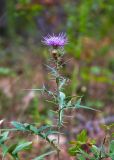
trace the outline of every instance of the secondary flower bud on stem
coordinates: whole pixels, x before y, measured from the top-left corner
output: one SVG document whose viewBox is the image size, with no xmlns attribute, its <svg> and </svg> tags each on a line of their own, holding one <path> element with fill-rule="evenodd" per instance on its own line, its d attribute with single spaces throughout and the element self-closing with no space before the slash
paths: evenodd
<svg viewBox="0 0 114 160">
<path fill-rule="evenodd" d="M 55 61 L 56 60 L 57 62 L 58 56 L 58 51 L 55 49 L 52 50 L 52 55 Z"/>
</svg>

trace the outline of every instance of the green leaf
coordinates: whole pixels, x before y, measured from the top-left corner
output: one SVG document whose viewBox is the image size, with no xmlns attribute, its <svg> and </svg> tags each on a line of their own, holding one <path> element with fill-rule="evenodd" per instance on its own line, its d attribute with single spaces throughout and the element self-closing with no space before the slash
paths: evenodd
<svg viewBox="0 0 114 160">
<path fill-rule="evenodd" d="M 7 155 L 8 148 L 5 144 L 1 144 L 2 152 L 3 157 L 5 157 L 6 153 Z"/>
<path fill-rule="evenodd" d="M 66 108 L 68 108 L 72 106 L 72 104 L 71 100 L 67 102 L 69 103 L 66 104 Z"/>
<path fill-rule="evenodd" d="M 100 150 L 97 146 L 93 145 L 92 146 L 91 151 L 96 158 L 99 157 L 100 151 Z"/>
<path fill-rule="evenodd" d="M 12 121 L 11 123 L 17 130 L 24 131 L 28 131 L 24 125 L 25 124 L 19 123 L 21 122 Z"/>
<path fill-rule="evenodd" d="M 79 149 L 79 152 L 86 158 L 90 159 L 91 160 L 91 157 L 88 153 L 81 149 Z"/>
<path fill-rule="evenodd" d="M 30 129 L 33 133 L 38 134 L 38 129 L 32 125 L 30 125 Z"/>
<path fill-rule="evenodd" d="M 37 129 L 37 132 L 41 132 L 51 127 L 50 125 L 46 125 L 44 126 L 43 126 Z"/>
<path fill-rule="evenodd" d="M 78 135 L 77 136 L 77 141 L 80 141 L 82 143 L 86 143 L 87 139 L 87 131 L 86 130 L 82 130 L 80 134 Z"/>
<path fill-rule="evenodd" d="M 78 160 L 85 160 L 85 158 L 82 154 L 78 154 L 77 157 Z"/>
<path fill-rule="evenodd" d="M 3 132 L 0 136 L 0 144 L 4 143 L 8 138 L 8 136 L 9 132 L 7 131 L 8 132 Z"/>
<path fill-rule="evenodd" d="M 114 154 L 110 154 L 110 158 L 113 160 L 114 160 Z"/>
<path fill-rule="evenodd" d="M 23 150 L 29 149 L 32 143 L 33 142 L 26 142 L 24 143 L 19 145 L 13 150 L 12 154 L 15 155 L 19 152 Z"/>
<path fill-rule="evenodd" d="M 80 108 L 85 109 L 96 111 L 100 111 L 95 109 L 82 105 L 77 105 L 77 102 L 75 105 L 75 108 L 80 109 Z"/>
<path fill-rule="evenodd" d="M 56 151 L 52 151 L 48 152 L 37 157 L 32 160 L 42 160 L 47 156 L 51 154 L 56 153 Z"/>
<path fill-rule="evenodd" d="M 72 156 L 76 156 L 78 154 L 76 153 L 80 153 L 79 152 L 80 145 L 78 145 L 76 146 L 71 147 L 68 149 L 68 153 Z"/>
<path fill-rule="evenodd" d="M 13 150 L 14 150 L 17 145 L 18 144 L 13 144 L 8 147 L 6 146 L 3 146 L 3 157 L 5 157 L 7 153 L 10 153 L 12 155 Z"/>
<path fill-rule="evenodd" d="M 81 104 L 81 97 L 74 105 L 75 108 L 80 109 L 80 108 L 87 109 L 95 111 L 100 111 L 95 109 L 82 105 Z"/>
<path fill-rule="evenodd" d="M 112 154 L 113 153 L 114 155 L 114 140 L 112 140 L 110 144 L 109 149 L 110 154 Z"/>
<path fill-rule="evenodd" d="M 79 98 L 76 103 L 76 105 L 80 105 L 81 104 L 81 100 L 83 99 Z"/>
</svg>

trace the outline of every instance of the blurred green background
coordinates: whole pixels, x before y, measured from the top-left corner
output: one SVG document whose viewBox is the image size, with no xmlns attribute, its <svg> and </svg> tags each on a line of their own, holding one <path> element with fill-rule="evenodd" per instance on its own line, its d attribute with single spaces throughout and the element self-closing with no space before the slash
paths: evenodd
<svg viewBox="0 0 114 160">
<path fill-rule="evenodd" d="M 42 37 L 48 34 L 63 32 L 67 34 L 69 41 L 68 45 L 65 47 L 66 53 L 65 59 L 69 60 L 65 67 L 64 72 L 71 80 L 71 85 L 66 86 L 66 93 L 74 95 L 83 95 L 83 103 L 91 107 L 99 109 L 102 111 L 103 116 L 113 116 L 114 110 L 113 108 L 114 104 L 114 49 L 113 45 L 114 39 L 114 0 L 60 0 L 7 0 L 0 0 L 0 119 L 5 118 L 8 120 L 15 119 L 23 121 L 29 121 L 43 123 L 51 123 L 50 118 L 54 116 L 50 111 L 51 107 L 37 92 L 29 91 L 25 91 L 24 89 L 41 87 L 43 83 L 49 83 L 49 78 L 47 74 L 48 72 L 44 64 L 47 64 L 50 56 L 48 48 L 44 46 L 41 42 Z M 98 117 L 97 113 L 90 114 L 87 110 L 87 114 L 89 113 L 89 118 Z M 54 88 L 52 82 L 50 88 Z M 85 113 L 81 112 L 86 116 Z"/>
</svg>

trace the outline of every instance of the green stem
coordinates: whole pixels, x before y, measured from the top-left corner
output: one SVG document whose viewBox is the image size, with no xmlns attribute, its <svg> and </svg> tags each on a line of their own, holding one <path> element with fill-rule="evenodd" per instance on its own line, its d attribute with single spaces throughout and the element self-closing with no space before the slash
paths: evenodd
<svg viewBox="0 0 114 160">
<path fill-rule="evenodd" d="M 58 122 L 57 126 L 59 134 L 58 132 L 58 147 L 60 143 L 60 112 L 59 110 L 58 117 Z M 57 91 L 58 93 L 57 94 L 59 99 L 59 83 L 57 83 Z M 60 151 L 58 151 L 57 154 L 58 160 L 60 160 Z M 58 79 L 59 81 L 59 78 Z"/>
<path fill-rule="evenodd" d="M 57 126 L 59 134 L 58 132 L 58 147 L 60 143 L 60 112 L 58 112 L 58 122 Z M 56 78 L 57 90 L 57 99 L 59 99 L 59 92 L 60 92 L 59 88 L 59 84 L 60 76 L 59 76 Z M 56 63 L 56 68 L 58 72 L 58 76 L 59 74 L 60 66 L 59 67 L 59 62 L 58 57 Z M 58 160 L 60 160 L 60 150 L 59 152 L 58 150 L 57 155 Z M 59 108 L 60 110 L 60 106 L 58 106 Z"/>
<path fill-rule="evenodd" d="M 59 131 L 58 136 L 58 146 L 60 143 L 60 127 L 58 125 L 58 133 Z M 57 155 L 58 156 L 58 160 L 60 160 L 60 150 L 58 150 Z"/>
</svg>

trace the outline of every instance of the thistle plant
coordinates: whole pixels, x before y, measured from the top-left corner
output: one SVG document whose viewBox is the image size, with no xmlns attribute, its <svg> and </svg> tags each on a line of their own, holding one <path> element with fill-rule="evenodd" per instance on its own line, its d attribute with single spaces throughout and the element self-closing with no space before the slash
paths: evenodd
<svg viewBox="0 0 114 160">
<path fill-rule="evenodd" d="M 94 109 L 81 105 L 81 98 L 74 100 L 74 96 L 66 96 L 64 88 L 66 84 L 67 86 L 68 78 L 62 75 L 62 71 L 64 55 L 65 54 L 64 47 L 68 42 L 68 38 L 67 37 L 64 33 L 60 33 L 59 35 L 55 35 L 54 33 L 51 37 L 51 35 L 47 35 L 47 36 L 43 38 L 42 43 L 45 45 L 49 46 L 51 49 L 51 57 L 52 61 L 51 62 L 51 66 L 47 65 L 48 70 L 49 69 L 51 77 L 51 80 L 54 80 L 56 85 L 54 91 L 49 90 L 44 84 L 43 87 L 39 89 L 31 89 L 29 90 L 39 91 L 39 92 L 48 94 L 51 98 L 51 101 L 47 100 L 49 102 L 55 105 L 56 108 L 52 111 L 57 115 L 57 122 L 56 124 L 48 125 L 44 125 L 40 127 L 35 124 L 24 123 L 18 122 L 15 121 L 11 122 L 12 128 L 8 128 L 6 129 L 2 128 L 1 130 L 0 141 L 0 147 L 2 148 L 3 152 L 3 158 L 7 155 L 5 154 L 10 154 L 11 157 L 16 160 L 19 160 L 19 156 L 18 152 L 19 152 L 26 149 L 32 145 L 32 142 L 28 142 L 20 144 L 13 144 L 10 146 L 6 146 L 5 142 L 10 139 L 9 136 L 9 132 L 24 132 L 36 135 L 40 137 L 51 145 L 52 148 L 57 151 L 57 159 L 60 160 L 60 150 L 61 152 L 60 143 L 60 138 L 61 130 L 64 126 L 64 118 L 65 114 L 64 110 L 71 109 L 78 109 L 82 108 L 86 109 L 90 109 L 94 110 Z M 48 155 L 54 152 L 53 151 L 46 153 L 45 154 L 35 158 L 34 160 L 38 160 L 43 158 L 47 155 Z M 57 134 L 57 142 L 55 142 L 55 139 L 50 139 L 49 135 L 53 135 L 51 134 Z"/>
<path fill-rule="evenodd" d="M 60 135 L 61 129 L 64 125 L 64 110 L 67 109 L 74 109 L 72 108 L 78 109 L 80 108 L 91 109 L 91 108 L 81 105 L 81 98 L 79 99 L 75 102 L 73 101 L 73 97 L 71 96 L 66 96 L 64 89 L 64 86 L 67 84 L 68 78 L 64 77 L 61 73 L 62 68 L 63 66 L 62 61 L 63 63 L 63 57 L 65 53 L 64 51 L 64 47 L 68 42 L 68 40 L 65 34 L 61 33 L 58 35 L 53 34 L 52 36 L 50 35 L 46 35 L 48 36 L 44 37 L 42 41 L 43 43 L 44 44 L 50 47 L 51 47 L 51 53 L 53 65 L 53 67 L 51 66 L 47 66 L 47 67 L 50 71 L 51 75 L 53 79 L 54 81 L 55 79 L 56 87 L 55 92 L 49 91 L 44 87 L 44 91 L 45 91 L 50 95 L 52 96 L 52 101 L 50 102 L 55 103 L 58 108 L 56 111 L 56 112 L 58 116 L 58 120 L 56 126 L 57 126 L 58 134 L 58 147 L 59 145 L 60 139 Z M 58 160 L 60 159 L 60 150 L 58 150 L 58 156 L 57 154 Z"/>
<path fill-rule="evenodd" d="M 58 120 L 57 124 L 58 132 L 58 144 L 59 146 L 60 136 L 60 130 L 63 123 L 63 109 L 65 106 L 65 93 L 63 92 L 62 91 L 66 81 L 66 78 L 62 76 L 60 72 L 62 67 L 62 60 L 64 53 L 62 49 L 68 42 L 68 40 L 65 34 L 61 33 L 57 36 L 53 34 L 52 36 L 48 35 L 48 36 L 43 38 L 45 39 L 42 42 L 46 45 L 51 46 L 52 48 L 51 52 L 54 64 L 54 67 L 53 68 L 48 66 L 48 68 L 49 68 L 54 79 L 56 83 L 56 93 L 53 93 L 54 97 L 54 101 L 58 107 L 57 114 L 58 112 Z M 58 151 L 58 160 L 59 160 L 60 155 L 60 151 Z M 61 47 L 61 51 L 60 49 Z"/>
</svg>

